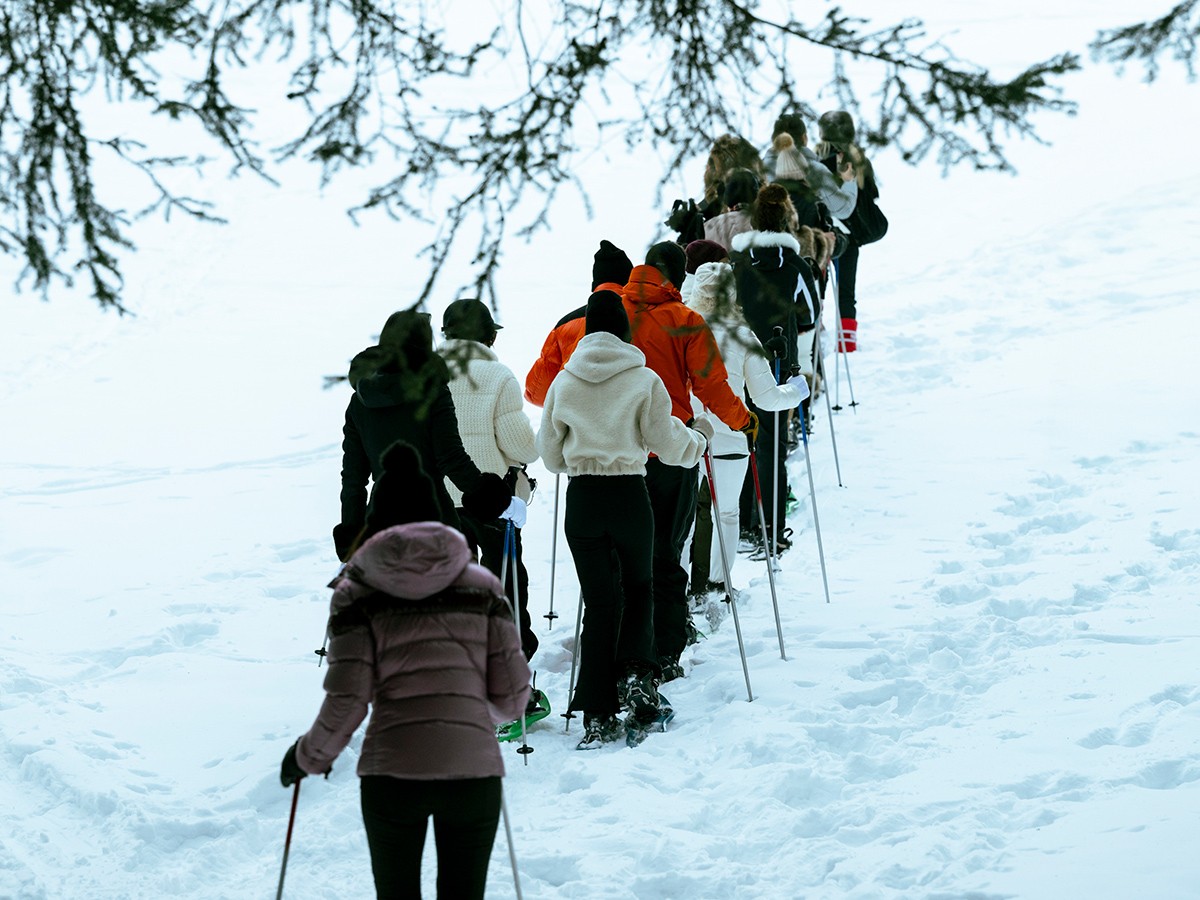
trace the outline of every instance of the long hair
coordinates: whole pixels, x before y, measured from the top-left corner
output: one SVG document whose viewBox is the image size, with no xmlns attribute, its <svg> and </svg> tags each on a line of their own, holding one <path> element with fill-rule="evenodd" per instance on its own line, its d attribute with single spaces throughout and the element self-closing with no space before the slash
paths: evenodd
<svg viewBox="0 0 1200 900">
<path fill-rule="evenodd" d="M 748 169 L 761 179 L 765 173 L 763 163 L 757 149 L 747 140 L 737 135 L 728 134 L 715 139 L 706 164 L 704 175 L 704 195 L 706 203 L 720 201 L 729 175 L 734 169 Z"/>
</svg>

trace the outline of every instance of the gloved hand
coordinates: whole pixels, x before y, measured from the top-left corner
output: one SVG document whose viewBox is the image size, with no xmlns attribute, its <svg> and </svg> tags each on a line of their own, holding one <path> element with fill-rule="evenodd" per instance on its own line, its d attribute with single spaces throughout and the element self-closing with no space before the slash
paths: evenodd
<svg viewBox="0 0 1200 900">
<path fill-rule="evenodd" d="M 749 422 L 739 430 L 746 435 L 751 445 L 756 443 L 759 431 L 759 420 L 757 416 L 753 411 L 749 411 Z"/>
<path fill-rule="evenodd" d="M 511 501 L 508 507 L 499 518 L 508 520 L 512 522 L 515 528 L 522 528 L 525 524 L 527 516 L 527 506 L 525 502 L 518 497 L 514 496 Z"/>
<path fill-rule="evenodd" d="M 779 333 L 767 340 L 764 346 L 771 354 L 774 358 L 785 357 L 787 350 L 787 342 L 783 334 Z"/>
<path fill-rule="evenodd" d="M 493 473 L 483 473 L 475 488 L 463 493 L 462 506 L 469 514 L 478 519 L 486 521 L 498 519 L 509 506 L 513 496 L 512 490 L 501 477 Z"/>
<path fill-rule="evenodd" d="M 280 780 L 284 788 L 290 787 L 300 780 L 306 777 L 308 773 L 301 769 L 296 761 L 296 752 L 297 742 L 289 747 L 281 763 Z"/>
<path fill-rule="evenodd" d="M 708 416 L 701 412 L 693 418 L 690 424 L 691 428 L 703 436 L 707 442 L 711 442 L 715 432 L 714 426 Z"/>
<path fill-rule="evenodd" d="M 332 533 L 335 545 L 335 550 L 340 561 L 346 562 L 350 548 L 362 529 L 362 525 L 354 525 L 346 523 L 340 523 L 333 528 Z"/>
<path fill-rule="evenodd" d="M 800 392 L 801 396 L 801 400 L 808 398 L 810 394 L 810 391 L 806 377 L 800 372 L 789 377 L 785 383 L 796 387 Z"/>
</svg>

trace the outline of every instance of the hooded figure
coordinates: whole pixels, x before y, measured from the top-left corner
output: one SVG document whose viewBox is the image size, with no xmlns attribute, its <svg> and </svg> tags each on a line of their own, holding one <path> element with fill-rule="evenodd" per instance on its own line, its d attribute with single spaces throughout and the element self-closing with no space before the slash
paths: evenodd
<svg viewBox="0 0 1200 900">
<path fill-rule="evenodd" d="M 442 479 L 449 478 L 464 494 L 463 505 L 493 519 L 502 513 L 512 498 L 500 476 L 485 477 L 463 448 L 449 385 L 449 369 L 434 351 L 428 315 L 405 309 L 389 316 L 377 346 L 360 353 L 351 364 L 350 381 L 355 390 L 347 406 L 343 430 L 341 488 L 341 521 L 334 531 L 335 546 L 341 559 L 366 520 L 369 508 L 367 481 L 378 483 L 383 471 L 383 452 L 399 439 L 414 447 L 424 469 L 433 480 L 446 523 L 457 528 L 460 523 Z"/>
<path fill-rule="evenodd" d="M 585 318 L 587 332 L 546 394 L 537 446 L 548 470 L 569 475 L 563 528 L 574 559 L 584 603 L 579 675 L 570 708 L 583 710 L 585 732 L 578 749 L 590 749 L 616 738 L 622 731 L 615 715 L 622 706 L 629 708 L 627 727 L 641 727 L 665 714 L 657 689 L 659 669 L 654 630 L 652 580 L 653 520 L 645 478 L 647 455 L 655 452 L 663 465 L 695 467 L 704 451 L 705 439 L 672 414 L 672 400 L 658 375 L 646 367 L 643 353 L 628 342 L 630 325 L 619 295 L 601 290 L 590 297 Z M 614 570 L 619 570 L 620 587 L 614 581 Z"/>
<path fill-rule="evenodd" d="M 312 727 L 286 752 L 280 772 L 285 788 L 309 774 L 327 773 L 372 707 L 358 760 L 362 810 L 378 897 L 417 896 L 427 819 L 432 815 L 437 836 L 439 896 L 483 899 L 489 858 L 499 817 L 504 767 L 494 731 L 496 724 L 516 717 L 524 709 L 529 691 L 529 673 L 499 581 L 476 563 L 463 535 L 440 522 L 422 521 L 387 527 L 365 540 L 333 584 L 324 701 Z M 406 493 L 422 494 L 413 507 L 436 506 L 433 483 L 418 472 L 401 475 Z"/>
</svg>

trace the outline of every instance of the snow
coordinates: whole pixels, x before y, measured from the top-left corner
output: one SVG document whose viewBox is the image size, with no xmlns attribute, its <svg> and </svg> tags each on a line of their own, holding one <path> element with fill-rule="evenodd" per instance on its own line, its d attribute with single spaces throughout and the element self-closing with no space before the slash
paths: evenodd
<svg viewBox="0 0 1200 900">
<path fill-rule="evenodd" d="M 554 628 L 547 628 L 554 478 L 544 472 L 523 538 L 543 645 L 533 663 L 556 712 L 530 732 L 528 758 L 507 744 L 505 795 L 525 898 L 1200 897 L 1200 634 L 1200 393 L 1193 347 L 1197 313 L 1193 259 L 1200 167 L 1182 136 L 1196 132 L 1195 86 L 1169 74 L 1153 86 L 1092 67 L 1069 85 L 1081 112 L 1043 123 L 1052 146 L 1015 145 L 1020 177 L 915 169 L 878 157 L 891 234 L 862 253 L 859 352 L 849 359 L 857 407 L 833 415 L 844 487 L 838 487 L 828 413 L 820 406 L 811 457 L 832 598 L 824 601 L 803 453 L 791 457 L 796 542 L 777 579 L 787 660 L 781 659 L 764 565 L 739 558 L 734 573 L 754 701 L 749 704 L 731 618 L 685 654 L 688 677 L 663 688 L 677 711 L 669 730 L 638 747 L 576 753 L 579 724 L 562 733 L 578 588 L 564 540 L 558 541 Z M 355 228 L 340 213 L 353 199 L 293 185 L 278 190 L 244 180 L 210 185 L 232 225 L 144 224 L 127 268 L 133 319 L 97 313 L 82 296 L 9 297 L 0 331 L 0 579 L 0 898 L 269 896 L 277 880 L 291 796 L 277 781 L 279 758 L 317 712 L 323 671 L 315 665 L 327 608 L 346 387 L 321 390 L 421 283 L 420 230 L 380 220 Z M 654 237 L 663 212 L 628 189 L 598 198 L 594 223 L 567 207 L 529 247 L 513 241 L 500 279 L 500 357 L 522 377 L 555 319 L 585 298 L 591 253 L 602 236 L 638 254 Z M 284 895 L 328 898 L 372 895 L 357 796 L 357 736 L 326 780 L 304 780 Z M 1075 41 L 1124 14 L 1094 21 L 1083 6 L 1042 15 Z M 515 896 L 503 827 L 494 849 L 488 897 Z M 629 185 L 628 161 L 618 153 L 593 163 L 595 183 Z M 1021 25 L 1004 19 L 952 22 L 963 36 Z M 435 854 L 429 841 L 424 880 L 432 893 Z"/>
</svg>

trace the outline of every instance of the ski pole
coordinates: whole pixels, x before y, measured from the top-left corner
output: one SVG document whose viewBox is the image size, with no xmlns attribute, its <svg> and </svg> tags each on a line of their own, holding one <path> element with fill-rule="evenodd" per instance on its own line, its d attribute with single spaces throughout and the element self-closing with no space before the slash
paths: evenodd
<svg viewBox="0 0 1200 900">
<path fill-rule="evenodd" d="M 518 581 L 515 530 L 515 525 L 511 519 L 506 519 L 500 580 L 510 611 L 520 644 L 522 639 L 520 622 L 518 612 Z M 517 752 L 523 755 L 525 764 L 528 765 L 528 754 L 533 752 L 533 748 L 528 746 L 524 710 L 518 715 L 521 726 L 521 745 Z M 510 571 L 512 575 L 512 598 L 508 596 L 509 589 L 507 575 Z"/>
<path fill-rule="evenodd" d="M 844 487 L 840 467 L 840 461 L 837 444 L 831 404 L 828 390 L 824 391 L 829 421 L 829 429 L 835 464 L 835 469 L 839 487 Z M 816 373 L 821 372 L 824 360 L 820 339 L 820 331 L 819 326 L 815 338 L 814 387 L 816 383 Z M 800 411 L 801 417 L 803 420 L 803 408 L 801 404 Z M 809 401 L 811 409 L 812 399 L 810 395 Z"/>
<path fill-rule="evenodd" d="M 749 702 L 754 702 L 747 661 L 731 579 L 727 550 L 725 542 L 723 524 L 720 519 L 720 512 L 714 478 L 711 447 L 706 444 L 704 458 L 712 505 L 712 514 L 718 539 L 723 571 L 727 602 L 732 610 L 739 651 L 743 669 Z"/>
<path fill-rule="evenodd" d="M 505 796 L 502 782 L 501 785 L 501 808 L 509 851 L 510 860 L 517 900 L 523 900 L 517 861 Z"/>
<path fill-rule="evenodd" d="M 806 425 L 802 415 L 801 420 L 801 431 L 805 452 L 805 458 L 809 484 L 813 518 L 817 541 L 824 588 L 827 603 L 831 602 L 830 597 L 823 546 L 819 522 L 815 491 L 815 485 L 812 470 L 810 449 Z"/>
<path fill-rule="evenodd" d="M 559 517 L 559 506 L 561 475 L 556 473 L 555 480 L 555 489 L 552 534 L 552 551 L 549 596 L 549 612 L 543 616 L 548 619 L 548 628 L 552 628 L 555 620 L 558 616 L 554 610 L 555 583 L 557 555 L 557 541 Z"/>
<path fill-rule="evenodd" d="M 771 553 L 766 558 L 768 576 L 776 625 L 781 657 L 783 661 L 787 659 L 784 646 L 774 573 L 774 557 Z M 763 507 L 762 494 L 757 467 L 757 457 L 755 449 L 751 448 L 750 453 L 750 464 L 764 543 L 766 543 L 767 538 Z"/>
<path fill-rule="evenodd" d="M 570 723 L 574 716 L 570 705 L 575 685 L 577 665 L 582 624 L 584 600 L 581 590 L 579 597 L 577 611 L 577 619 L 574 642 L 572 648 L 571 668 L 568 686 L 568 696 L 565 710 L 562 714 L 565 720 L 564 733 L 569 732 Z"/>
<path fill-rule="evenodd" d="M 283 888 L 294 825 L 300 788 L 300 779 L 297 779 L 294 785 L 294 790 L 286 836 L 280 876 L 275 900 L 281 900 L 283 893 Z"/>
<path fill-rule="evenodd" d="M 773 465 L 772 527 L 772 533 L 771 537 L 772 549 L 769 555 L 776 553 L 779 528 L 779 475 L 781 466 L 779 432 L 779 413 L 777 409 L 773 412 L 774 422 L 774 433 L 772 439 L 772 449 L 771 458 Z M 774 372 L 776 384 L 780 383 L 781 365 L 781 352 L 775 349 Z M 784 329 L 780 326 L 773 326 L 776 337 L 782 337 Z"/>
<path fill-rule="evenodd" d="M 856 412 L 857 403 L 854 394 L 850 370 L 849 356 L 845 351 L 844 331 L 841 324 L 840 305 L 840 285 L 839 270 L 840 262 L 836 260 L 833 270 L 834 277 L 831 282 L 833 287 L 831 292 L 839 304 L 836 318 L 837 324 L 837 352 L 835 352 L 835 372 L 837 372 L 837 360 L 845 359 L 846 375 L 850 397 L 850 407 Z M 840 375 L 835 382 L 838 391 L 837 402 L 832 408 L 840 411 Z"/>
</svg>

